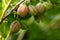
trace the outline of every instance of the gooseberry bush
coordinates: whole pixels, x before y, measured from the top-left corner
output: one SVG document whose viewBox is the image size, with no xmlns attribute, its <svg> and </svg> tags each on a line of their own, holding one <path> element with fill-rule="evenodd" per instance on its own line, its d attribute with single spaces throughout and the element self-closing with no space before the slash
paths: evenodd
<svg viewBox="0 0 60 40">
<path fill-rule="evenodd" d="M 0 40 L 60 40 L 60 0 L 0 0 Z"/>
</svg>

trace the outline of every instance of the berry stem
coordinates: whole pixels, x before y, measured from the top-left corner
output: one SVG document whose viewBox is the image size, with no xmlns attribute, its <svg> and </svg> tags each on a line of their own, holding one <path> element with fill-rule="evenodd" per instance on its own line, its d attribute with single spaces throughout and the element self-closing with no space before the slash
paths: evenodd
<svg viewBox="0 0 60 40">
<path fill-rule="evenodd" d="M 24 30 L 20 29 L 20 33 L 17 39 L 18 40 L 22 40 L 27 30 Z"/>
<path fill-rule="evenodd" d="M 12 12 L 17 10 L 20 4 L 24 2 L 26 0 L 22 0 L 20 1 L 13 7 L 12 8 L 10 11 L 11 12 L 9 12 L 5 15 L 3 17 L 1 23 L 0 21 L 0 25 L 6 17 L 7 18 Z"/>
</svg>

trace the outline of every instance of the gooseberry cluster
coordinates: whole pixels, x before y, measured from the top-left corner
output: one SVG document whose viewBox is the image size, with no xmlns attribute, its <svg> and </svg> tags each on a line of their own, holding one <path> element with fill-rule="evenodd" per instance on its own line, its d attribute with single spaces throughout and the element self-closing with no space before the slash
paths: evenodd
<svg viewBox="0 0 60 40">
<path fill-rule="evenodd" d="M 21 4 L 17 10 L 17 14 L 21 16 L 22 17 L 23 17 L 27 16 L 28 12 L 30 15 L 35 16 L 39 13 L 41 13 L 41 14 L 45 12 L 45 10 L 47 10 L 51 8 L 52 6 L 53 5 L 49 2 L 44 2 L 42 3 L 40 2 L 35 5 L 37 6 L 32 5 L 26 6 L 28 5 L 22 4 Z M 29 13 L 29 12 L 30 12 L 31 13 Z"/>
</svg>

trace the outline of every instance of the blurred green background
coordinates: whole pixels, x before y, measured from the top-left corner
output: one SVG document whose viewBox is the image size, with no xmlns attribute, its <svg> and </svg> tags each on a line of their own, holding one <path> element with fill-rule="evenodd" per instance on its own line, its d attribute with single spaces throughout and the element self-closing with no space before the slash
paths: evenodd
<svg viewBox="0 0 60 40">
<path fill-rule="evenodd" d="M 16 15 L 18 15 L 16 13 L 18 12 L 15 11 L 10 15 L 1 23 L 0 24 L 0 40 L 5 40 L 6 36 L 8 35 L 9 29 L 11 22 L 13 22 L 15 20 L 21 21 L 23 23 L 27 25 L 28 29 L 23 39 L 24 40 L 60 40 L 60 0 L 50 0 L 53 6 L 51 9 L 45 11 L 43 14 L 39 15 L 39 17 L 35 18 L 36 17 L 32 16 L 28 18 L 22 19 L 24 18 L 19 19 L 21 18 L 16 19 Z M 3 12 L 6 5 L 7 7 L 7 5 L 10 0 L 0 0 L 0 20 L 1 22 L 2 18 L 4 15 L 3 16 L 4 13 Z M 33 4 L 31 5 L 35 5 L 40 2 L 45 1 L 49 1 L 47 0 L 25 0 L 25 3 L 28 3 L 28 5 Z M 11 2 L 8 8 L 5 12 L 5 14 L 7 14 L 15 4 L 19 2 L 21 0 L 11 0 Z M 53 26 L 51 26 L 52 24 Z M 53 24 L 54 24 L 55 25 L 53 25 Z M 24 25 L 23 24 L 23 26 L 24 26 Z M 23 27 L 22 28 L 23 30 Z M 16 39 L 15 38 L 15 40 L 16 40 Z"/>
</svg>

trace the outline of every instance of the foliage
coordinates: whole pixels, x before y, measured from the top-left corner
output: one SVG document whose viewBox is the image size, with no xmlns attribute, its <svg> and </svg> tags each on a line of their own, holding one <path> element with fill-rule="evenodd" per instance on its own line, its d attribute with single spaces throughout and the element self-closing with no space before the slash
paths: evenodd
<svg viewBox="0 0 60 40">
<path fill-rule="evenodd" d="M 21 29 L 25 30 L 24 29 L 27 29 L 27 31 L 26 34 L 24 35 L 23 40 L 60 40 L 60 34 L 59 33 L 60 33 L 60 18 L 57 20 L 53 18 L 59 18 L 56 16 L 59 15 L 59 17 L 60 17 L 60 0 L 26 0 L 24 3 L 25 5 L 29 6 L 29 5 L 34 5 L 35 6 L 38 3 L 40 2 L 43 3 L 43 2 L 47 2 L 50 1 L 52 3 L 53 6 L 52 6 L 52 8 L 50 8 L 50 9 L 45 11 L 45 12 L 36 16 L 31 16 L 29 14 L 26 17 L 20 17 L 19 15 L 17 15 L 17 12 L 15 11 L 11 14 L 5 20 L 4 19 L 2 23 L 0 23 L 0 40 L 4 40 L 7 36 L 10 31 L 9 27 L 10 28 L 10 25 L 14 20 L 18 20 L 21 23 Z M 8 12 L 10 12 L 11 8 L 14 7 L 15 4 L 22 0 L 12 0 L 8 7 L 7 10 L 4 12 L 4 11 L 8 3 L 9 3 L 9 0 L 0 0 L 0 22 L 2 21 L 2 19 L 5 14 L 8 14 Z M 51 23 L 53 25 L 52 23 L 55 23 L 55 21 L 58 21 L 58 22 L 56 22 L 56 24 L 59 24 L 59 26 L 58 25 L 57 26 L 55 25 L 51 27 Z M 11 37 L 11 38 L 14 38 L 14 36 L 16 36 L 17 35 L 17 32 L 16 35 L 14 34 L 14 36 L 11 35 L 10 36 L 8 36 L 9 38 Z M 13 39 L 10 39 L 10 40 L 13 40 Z M 14 39 L 14 40 L 17 40 L 17 39 Z M 57 27 L 55 28 L 55 26 Z M 39 12 L 38 12 L 39 13 Z M 18 17 L 17 17 L 18 16 Z M 51 29 L 50 29 L 51 28 Z M 19 35 L 19 34 L 18 34 Z"/>
</svg>

